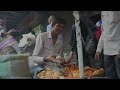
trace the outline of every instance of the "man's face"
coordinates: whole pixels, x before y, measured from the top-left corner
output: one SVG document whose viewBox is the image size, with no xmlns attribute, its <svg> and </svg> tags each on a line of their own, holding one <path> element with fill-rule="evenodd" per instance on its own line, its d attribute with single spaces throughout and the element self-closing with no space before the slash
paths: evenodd
<svg viewBox="0 0 120 90">
<path fill-rule="evenodd" d="M 59 35 L 61 34 L 64 28 L 64 24 L 55 24 L 53 28 L 54 28 L 55 33 Z"/>
</svg>

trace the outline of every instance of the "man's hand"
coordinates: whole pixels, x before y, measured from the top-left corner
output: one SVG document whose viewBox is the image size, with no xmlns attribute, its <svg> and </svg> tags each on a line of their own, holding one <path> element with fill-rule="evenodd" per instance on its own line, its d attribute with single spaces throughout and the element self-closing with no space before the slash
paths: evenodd
<svg viewBox="0 0 120 90">
<path fill-rule="evenodd" d="M 100 59 L 100 55 L 101 53 L 100 52 L 96 52 L 95 55 L 95 60 L 99 61 Z"/>
<path fill-rule="evenodd" d="M 46 57 L 45 56 L 45 60 L 49 62 L 58 63 L 62 63 L 64 59 L 62 59 L 64 58 L 58 55 L 50 55 Z"/>
<path fill-rule="evenodd" d="M 54 62 L 56 57 L 56 55 L 47 55 L 49 56 L 45 57 L 45 61 L 52 62 Z"/>
<path fill-rule="evenodd" d="M 66 57 L 66 61 L 64 58 L 64 64 L 69 64 L 71 61 L 73 57 L 74 52 L 72 51 L 70 52 L 68 57 Z"/>
</svg>

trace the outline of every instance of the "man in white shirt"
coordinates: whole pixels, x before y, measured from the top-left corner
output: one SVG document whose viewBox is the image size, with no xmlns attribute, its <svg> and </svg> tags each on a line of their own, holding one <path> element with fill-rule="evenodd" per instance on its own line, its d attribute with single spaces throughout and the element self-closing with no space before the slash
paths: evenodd
<svg viewBox="0 0 120 90">
<path fill-rule="evenodd" d="M 59 36 L 64 29 L 65 21 L 62 19 L 57 18 L 55 24 L 54 22 L 53 27 L 51 31 L 49 32 L 44 32 L 39 34 L 36 39 L 36 42 L 32 57 L 32 59 L 34 63 L 35 64 L 36 64 L 35 68 L 37 66 L 38 70 L 40 70 L 40 68 L 38 66 L 42 66 L 43 63 L 45 65 L 47 63 L 52 63 L 54 62 L 55 64 L 55 60 L 54 56 L 56 55 L 63 56 L 63 43 L 60 39 L 59 41 L 58 34 Z"/>
<path fill-rule="evenodd" d="M 102 23 L 103 31 L 100 38 L 97 48 L 95 56 L 95 59 L 98 60 L 100 59 L 100 54 L 103 49 L 104 55 L 104 64 L 105 72 L 105 76 L 110 78 L 112 79 L 116 79 L 120 78 L 120 11 L 102 11 L 101 16 L 102 14 Z"/>
<path fill-rule="evenodd" d="M 51 31 L 54 23 L 56 22 L 56 17 L 53 15 L 51 15 L 48 19 L 49 26 L 48 24 L 47 27 L 47 32 Z M 61 33 L 59 36 L 58 34 L 58 38 L 61 40 L 63 40 L 63 37 Z"/>
</svg>

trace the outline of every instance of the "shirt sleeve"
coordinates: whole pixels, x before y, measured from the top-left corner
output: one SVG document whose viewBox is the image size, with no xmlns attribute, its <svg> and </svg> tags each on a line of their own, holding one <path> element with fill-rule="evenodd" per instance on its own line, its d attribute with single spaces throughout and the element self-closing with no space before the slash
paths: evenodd
<svg viewBox="0 0 120 90">
<path fill-rule="evenodd" d="M 96 52 L 100 52 L 101 54 L 101 50 L 102 51 L 104 46 L 103 33 L 101 35 L 98 43 Z"/>
<path fill-rule="evenodd" d="M 38 56 L 40 51 L 42 50 L 43 46 L 43 40 L 42 36 L 44 35 L 41 34 L 37 36 L 36 41 L 35 47 L 33 53 L 32 57 L 34 62 L 35 63 L 39 64 L 43 62 L 44 61 L 44 57 L 42 57 Z"/>
</svg>

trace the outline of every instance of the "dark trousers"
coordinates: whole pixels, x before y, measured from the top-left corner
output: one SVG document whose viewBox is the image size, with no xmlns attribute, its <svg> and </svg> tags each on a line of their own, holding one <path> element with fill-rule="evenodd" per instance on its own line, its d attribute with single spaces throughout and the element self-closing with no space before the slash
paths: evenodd
<svg viewBox="0 0 120 90">
<path fill-rule="evenodd" d="M 105 76 L 110 78 L 111 79 L 120 79 L 120 59 L 115 55 L 109 56 L 111 55 L 104 55 L 104 66 L 105 72 Z"/>
</svg>

